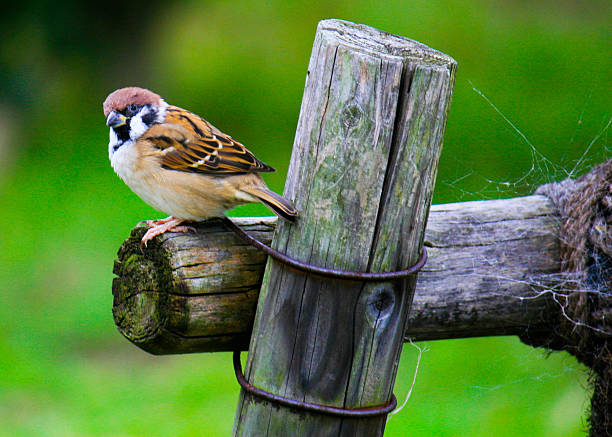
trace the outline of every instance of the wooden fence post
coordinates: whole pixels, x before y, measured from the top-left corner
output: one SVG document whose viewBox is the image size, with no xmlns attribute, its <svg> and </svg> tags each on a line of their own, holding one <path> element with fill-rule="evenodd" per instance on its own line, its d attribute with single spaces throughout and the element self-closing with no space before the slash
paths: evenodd
<svg viewBox="0 0 612 437">
<path fill-rule="evenodd" d="M 355 271 L 393 271 L 407 268 L 419 259 L 456 68 L 456 61 L 419 43 L 363 26 L 337 20 L 326 20 L 319 23 L 311 57 L 285 194 L 296 203 L 301 215 L 297 225 L 280 223 L 273 246 L 290 256 L 315 265 Z M 246 369 L 248 382 L 271 393 L 302 401 L 347 408 L 386 404 L 390 399 L 415 283 L 414 279 L 382 283 L 330 280 L 300 273 L 270 260 L 262 284 Z M 386 417 L 351 419 L 297 411 L 269 403 L 242 391 L 234 423 L 234 436 L 326 435 L 367 436 L 383 435 Z"/>
</svg>

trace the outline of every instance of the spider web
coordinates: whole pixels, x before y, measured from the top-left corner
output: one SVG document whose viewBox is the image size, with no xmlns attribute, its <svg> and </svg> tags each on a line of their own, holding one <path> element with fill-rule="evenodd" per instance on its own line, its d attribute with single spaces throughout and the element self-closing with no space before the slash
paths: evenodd
<svg viewBox="0 0 612 437">
<path fill-rule="evenodd" d="M 572 162 L 559 163 L 546 156 L 520 129 L 517 125 L 504 114 L 492 100 L 470 82 L 471 89 L 490 106 L 494 115 L 500 118 L 518 137 L 520 146 L 525 147 L 530 158 L 527 170 L 519 177 L 509 180 L 498 180 L 485 176 L 459 161 L 466 170 L 463 175 L 453 180 L 440 182 L 451 188 L 458 200 L 473 199 L 485 200 L 520 196 L 532 194 L 538 186 L 568 178 L 573 179 L 609 157 L 608 134 L 612 121 L 612 117 L 607 116 L 603 119 L 600 129 L 584 147 L 579 157 Z M 573 319 L 567 312 L 568 298 L 571 293 L 591 293 L 609 296 L 608 291 L 589 283 L 589 289 L 581 289 L 576 285 L 581 283 L 575 274 L 558 273 L 536 278 L 529 278 L 524 282 L 531 291 L 529 296 L 510 296 L 520 300 L 540 298 L 544 295 L 551 295 L 554 302 L 560 307 L 562 315 L 577 326 L 582 326 L 608 335 L 612 335 Z M 579 376 L 582 381 L 586 381 L 586 372 L 571 355 L 565 354 L 561 358 L 562 366 L 552 371 L 535 370 L 536 362 L 548 352 L 525 347 L 524 366 L 533 368 L 533 372 L 527 371 L 527 376 L 500 383 L 471 385 L 467 387 L 478 396 L 534 381 L 549 384 L 553 381 L 570 374 Z M 423 353 L 435 348 L 422 342 L 420 346 L 412 344 L 418 351 L 417 359 L 405 364 L 413 367 L 413 373 L 407 395 L 399 408 L 389 415 L 389 419 L 407 405 L 417 382 L 417 378 Z M 511 365 L 515 357 L 511 353 L 499 354 L 487 361 L 487 367 L 493 372 L 498 368 Z M 582 107 L 569 143 L 574 144 L 583 122 L 592 95 L 590 91 Z M 474 186 L 474 177 L 479 181 L 477 191 L 465 189 L 466 185 Z M 517 280 L 498 276 L 500 281 Z M 402 370 L 404 374 L 409 374 L 411 370 Z M 587 392 L 586 382 L 581 382 Z"/>
<path fill-rule="evenodd" d="M 602 127 L 585 147 L 577 160 L 569 165 L 563 165 L 554 162 L 543 154 L 537 148 L 527 137 L 487 96 L 470 82 L 473 91 L 486 101 L 496 114 L 516 133 L 530 153 L 531 160 L 529 169 L 520 177 L 511 181 L 497 181 L 483 176 L 483 187 L 481 196 L 485 198 L 485 193 L 494 193 L 502 197 L 532 194 L 540 184 L 555 182 L 568 178 L 573 179 L 587 171 L 595 164 L 607 159 L 610 151 L 607 145 L 607 134 L 612 123 L 612 117 L 607 118 L 604 122 Z M 605 297 L 609 296 L 609 291 L 605 287 L 605 281 L 590 282 L 587 289 L 578 287 L 582 284 L 580 276 L 572 273 L 559 273 L 537 278 L 532 278 L 525 282 L 533 291 L 532 296 L 514 296 L 517 300 L 536 299 L 548 294 L 559 307 L 563 317 L 576 326 L 584 327 L 605 335 L 612 335 L 612 332 L 605 332 L 598 328 L 574 319 L 568 314 L 569 296 L 575 293 L 599 294 Z M 570 143 L 574 142 L 578 131 L 581 125 L 592 94 L 589 93 L 582 108 L 573 134 Z M 502 276 L 495 278 L 504 281 L 513 280 Z M 599 258 L 593 255 L 594 263 L 599 262 Z M 452 184 L 456 186 L 456 180 Z"/>
<path fill-rule="evenodd" d="M 528 167 L 520 176 L 513 179 L 501 180 L 490 177 L 475 170 L 457 157 L 453 157 L 464 169 L 464 174 L 452 180 L 444 180 L 440 182 L 451 189 L 458 201 L 475 199 L 486 200 L 527 195 L 533 193 L 538 186 L 548 183 L 555 182 L 568 178 L 574 178 L 587 171 L 594 165 L 603 161 L 609 157 L 610 151 L 607 145 L 607 135 L 612 122 L 612 117 L 605 118 L 599 131 L 583 149 L 581 156 L 573 162 L 555 162 L 544 154 L 521 130 L 513 121 L 509 119 L 487 95 L 477 88 L 469 81 L 472 90 L 489 105 L 495 116 L 499 117 L 509 129 L 515 133 L 519 141 L 515 146 L 527 149 L 529 158 Z M 581 110 L 573 133 L 568 142 L 573 145 L 580 130 L 592 95 L 592 90 L 587 96 Z M 477 186 L 476 190 L 464 188 L 468 185 Z"/>
</svg>

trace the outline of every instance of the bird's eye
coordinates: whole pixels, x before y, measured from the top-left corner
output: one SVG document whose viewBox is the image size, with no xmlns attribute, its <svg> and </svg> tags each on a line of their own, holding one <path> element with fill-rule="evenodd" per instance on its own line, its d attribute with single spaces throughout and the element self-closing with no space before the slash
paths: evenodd
<svg viewBox="0 0 612 437">
<path fill-rule="evenodd" d="M 133 103 L 133 104 L 128 105 L 127 108 L 128 113 L 133 114 L 135 114 L 138 110 L 138 105 L 137 105 Z"/>
</svg>

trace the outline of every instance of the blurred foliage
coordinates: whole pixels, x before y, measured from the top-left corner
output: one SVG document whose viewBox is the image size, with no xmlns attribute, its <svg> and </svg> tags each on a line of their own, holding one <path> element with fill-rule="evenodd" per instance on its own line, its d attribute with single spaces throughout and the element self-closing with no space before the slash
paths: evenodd
<svg viewBox="0 0 612 437">
<path fill-rule="evenodd" d="M 94 3 L 26 1 L 2 10 L 0 45 L 0 199 L 2 236 L 0 240 L 0 318 L 0 435 L 49 436 L 226 435 L 230 432 L 238 392 L 227 353 L 154 358 L 128 344 L 115 330 L 111 314 L 111 271 L 116 249 L 137 221 L 161 216 L 128 191 L 107 163 L 107 134 L 100 105 L 108 93 L 122 86 L 137 85 L 154 89 L 172 103 L 193 110 L 244 143 L 279 172 L 267 178 L 271 187 L 281 192 L 290 155 L 310 50 L 317 22 L 325 18 L 343 18 L 416 39 L 453 56 L 460 63 L 435 196 L 435 203 L 528 194 L 539 184 L 582 172 L 608 156 L 612 68 L 609 2 L 572 0 L 529 2 L 490 0 L 455 1 L 271 1 L 147 2 L 113 3 L 98 7 Z M 431 342 L 421 364 L 415 390 L 405 410 L 390 421 L 386 435 L 505 435 L 558 436 L 583 435 L 589 397 L 583 369 L 567 354 L 545 355 L 508 338 Z M 400 399 L 410 385 L 416 352 L 407 344 L 395 390 Z M 481 91 L 529 140 L 533 148 L 472 87 Z M 251 206 L 238 209 L 235 214 L 268 215 L 264 207 Z"/>
</svg>

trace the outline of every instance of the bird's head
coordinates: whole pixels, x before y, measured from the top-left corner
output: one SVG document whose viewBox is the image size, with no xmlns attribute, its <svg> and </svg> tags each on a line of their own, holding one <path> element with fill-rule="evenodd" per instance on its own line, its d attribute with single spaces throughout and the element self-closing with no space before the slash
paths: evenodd
<svg viewBox="0 0 612 437">
<path fill-rule="evenodd" d="M 120 88 L 111 93 L 103 103 L 103 107 L 106 123 L 110 128 L 110 140 L 109 147 L 111 153 L 127 143 L 135 141 L 155 123 L 162 123 L 165 118 L 165 110 L 168 105 L 160 96 L 146 89 L 136 87 Z"/>
</svg>

